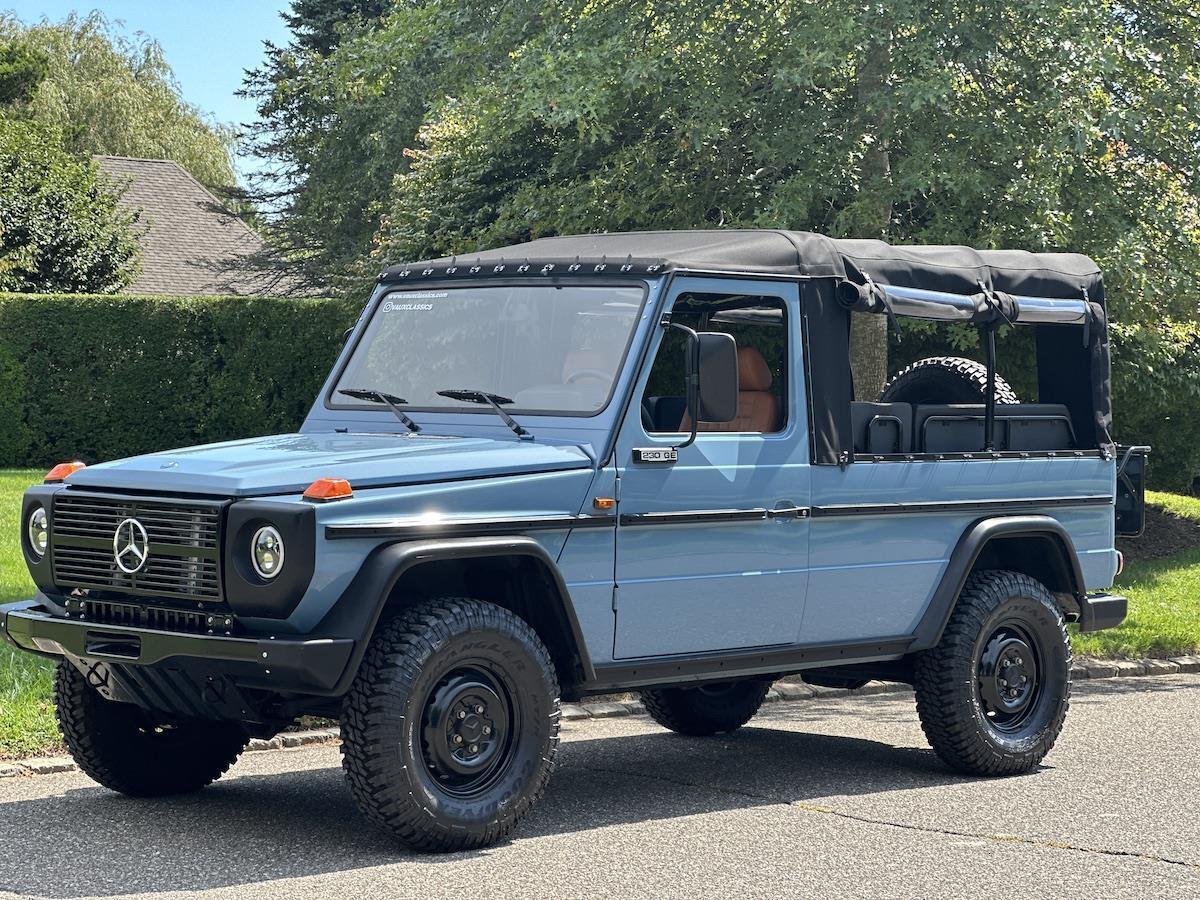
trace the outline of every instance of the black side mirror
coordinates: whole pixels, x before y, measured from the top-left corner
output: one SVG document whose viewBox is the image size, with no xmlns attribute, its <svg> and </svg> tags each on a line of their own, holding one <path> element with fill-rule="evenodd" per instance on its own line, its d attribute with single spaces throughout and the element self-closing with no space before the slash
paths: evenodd
<svg viewBox="0 0 1200 900">
<path fill-rule="evenodd" d="M 690 436 L 674 449 L 681 449 L 693 443 L 697 436 L 698 422 L 728 422 L 736 417 L 739 385 L 736 341 L 730 334 L 710 332 L 698 333 L 686 326 L 666 320 L 663 325 L 683 331 L 688 335 L 685 357 L 686 406 L 691 425 Z"/>
<path fill-rule="evenodd" d="M 739 388 L 736 341 L 732 335 L 717 332 L 697 333 L 698 393 L 698 413 L 694 418 L 699 421 L 721 423 L 732 421 L 737 416 Z"/>
</svg>

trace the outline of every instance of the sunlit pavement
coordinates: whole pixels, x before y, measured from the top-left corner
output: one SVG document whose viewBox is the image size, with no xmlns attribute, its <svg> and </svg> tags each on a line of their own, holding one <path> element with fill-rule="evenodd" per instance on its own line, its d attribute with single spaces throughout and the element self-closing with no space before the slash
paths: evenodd
<svg viewBox="0 0 1200 900">
<path fill-rule="evenodd" d="M 216 896 L 298 897 L 677 896 L 848 896 L 949 895 L 1200 896 L 1200 675 L 1078 683 L 1064 734 L 1042 768 L 1030 775 L 997 781 L 953 776 L 928 749 L 919 728 L 910 693 L 770 705 L 745 730 L 713 740 L 680 738 L 641 717 L 568 723 L 557 772 L 542 803 L 506 845 L 447 857 L 408 855 L 359 817 L 345 788 L 335 746 L 248 754 L 221 783 L 194 797 L 149 802 L 129 800 L 102 790 L 79 773 L 0 779 L 0 893 L 54 897 L 206 893 Z"/>
</svg>

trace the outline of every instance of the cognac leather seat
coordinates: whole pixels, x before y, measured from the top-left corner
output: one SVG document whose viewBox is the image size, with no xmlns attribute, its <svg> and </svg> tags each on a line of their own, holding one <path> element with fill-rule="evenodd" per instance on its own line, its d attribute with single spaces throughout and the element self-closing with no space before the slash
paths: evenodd
<svg viewBox="0 0 1200 900">
<path fill-rule="evenodd" d="M 778 398 L 769 391 L 774 378 L 760 350 L 748 346 L 738 348 L 737 357 L 739 385 L 737 415 L 732 421 L 718 423 L 700 422 L 697 430 L 701 432 L 738 432 L 765 433 L 778 431 L 780 422 L 780 406 Z M 691 420 L 685 411 L 679 430 L 686 433 L 691 431 Z"/>
</svg>

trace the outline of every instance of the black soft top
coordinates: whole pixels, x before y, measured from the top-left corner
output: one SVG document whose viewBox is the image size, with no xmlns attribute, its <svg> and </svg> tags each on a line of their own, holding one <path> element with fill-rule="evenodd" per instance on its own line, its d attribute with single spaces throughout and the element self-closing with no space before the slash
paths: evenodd
<svg viewBox="0 0 1200 900">
<path fill-rule="evenodd" d="M 891 245 L 883 241 L 834 239 L 805 231 L 715 230 L 610 233 L 543 238 L 507 247 L 390 267 L 380 275 L 381 283 L 476 276 L 656 274 L 679 270 L 792 277 L 848 279 L 861 283 L 868 277 L 880 284 L 970 295 L 979 292 L 981 283 L 989 289 L 1020 296 L 1069 299 L 1083 298 L 1103 303 L 1103 287 L 1099 266 L 1085 255 L 1070 253 L 1035 253 L 1019 250 L 977 250 L 962 246 Z"/>
</svg>

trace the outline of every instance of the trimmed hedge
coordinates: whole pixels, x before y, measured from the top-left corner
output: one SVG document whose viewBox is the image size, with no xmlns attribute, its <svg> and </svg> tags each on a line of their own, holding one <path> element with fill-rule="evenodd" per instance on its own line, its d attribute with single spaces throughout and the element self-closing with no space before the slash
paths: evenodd
<svg viewBox="0 0 1200 900">
<path fill-rule="evenodd" d="M 343 331 L 353 323 L 362 304 L 344 300 L 223 297 L 151 297 L 0 294 L 0 466 L 44 466 L 73 457 L 92 462 L 226 439 L 294 431 L 302 421 L 337 354 Z"/>
</svg>

